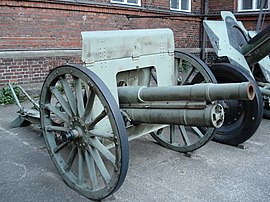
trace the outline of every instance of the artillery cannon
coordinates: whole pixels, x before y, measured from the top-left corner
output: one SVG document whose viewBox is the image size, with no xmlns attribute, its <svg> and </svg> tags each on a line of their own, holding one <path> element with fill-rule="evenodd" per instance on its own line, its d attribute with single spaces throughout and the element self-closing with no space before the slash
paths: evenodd
<svg viewBox="0 0 270 202">
<path fill-rule="evenodd" d="M 39 105 L 40 109 L 41 127 L 48 151 L 57 169 L 68 185 L 86 197 L 95 200 L 99 200 L 108 196 L 118 190 L 125 178 L 128 167 L 128 141 L 146 134 L 151 134 L 154 139 L 162 145 L 177 151 L 184 152 L 192 151 L 199 148 L 208 142 L 212 137 L 216 128 L 221 127 L 224 120 L 224 111 L 218 100 L 231 99 L 253 100 L 255 93 L 254 85 L 250 82 L 227 84 L 218 84 L 208 83 L 216 80 L 205 64 L 194 56 L 174 50 L 174 39 L 172 31 L 168 29 L 158 29 L 156 30 L 134 30 L 90 32 L 82 32 L 83 44 L 82 59 L 86 65 L 63 65 L 52 70 L 45 80 L 41 92 Z"/>
<path fill-rule="evenodd" d="M 203 24 L 215 52 L 218 57 L 211 66 L 211 69 L 216 78 L 219 83 L 225 83 L 241 81 L 256 80 L 257 86 L 256 85 L 255 99 L 252 101 L 234 101 L 226 100 L 225 105 L 229 106 L 229 109 L 225 109 L 226 113 L 226 117 L 224 125 L 222 128 L 218 129 L 214 138 L 216 141 L 228 144 L 235 145 L 242 143 L 251 137 L 258 128 L 264 113 L 264 117 L 270 117 L 270 104 L 269 97 L 270 93 L 269 89 L 270 85 L 270 66 L 270 60 L 269 56 L 270 50 L 270 26 L 269 26 L 259 33 L 251 32 L 247 31 L 241 22 L 236 20 L 236 19 L 232 13 L 227 11 L 221 11 L 222 21 L 218 21 L 204 20 Z"/>
</svg>

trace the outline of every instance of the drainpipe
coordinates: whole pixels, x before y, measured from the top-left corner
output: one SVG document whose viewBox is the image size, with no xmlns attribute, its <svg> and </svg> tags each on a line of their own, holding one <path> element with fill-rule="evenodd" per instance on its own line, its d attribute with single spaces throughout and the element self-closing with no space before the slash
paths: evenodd
<svg viewBox="0 0 270 202">
<path fill-rule="evenodd" d="M 263 8 L 266 2 L 264 1 L 266 0 L 261 0 L 260 11 L 258 18 L 257 24 L 256 27 L 256 31 L 258 34 L 261 30 L 262 26 L 262 20 Z"/>
<path fill-rule="evenodd" d="M 206 32 L 203 26 L 204 25 L 201 25 L 202 29 L 202 43 L 201 58 L 204 62 L 206 59 L 205 55 L 206 51 L 206 41 L 207 37 Z M 209 4 L 208 0 L 205 0 L 204 3 L 204 20 L 207 20 L 208 10 Z"/>
</svg>

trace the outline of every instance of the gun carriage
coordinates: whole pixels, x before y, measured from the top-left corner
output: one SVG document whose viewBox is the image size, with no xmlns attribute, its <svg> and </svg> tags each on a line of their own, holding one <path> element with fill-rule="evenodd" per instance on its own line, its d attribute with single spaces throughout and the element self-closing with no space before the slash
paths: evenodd
<svg viewBox="0 0 270 202">
<path fill-rule="evenodd" d="M 220 128 L 224 121 L 224 111 L 220 100 L 252 100 L 255 95 L 254 85 L 250 82 L 222 84 L 216 84 L 215 78 L 207 66 L 199 59 L 192 55 L 175 50 L 173 32 L 168 29 L 156 29 L 154 30 L 130 30 L 112 31 L 82 32 L 83 43 L 82 58 L 84 65 L 63 65 L 52 70 L 45 80 L 41 91 L 39 107 L 41 128 L 48 151 L 58 171 L 68 185 L 81 194 L 93 200 L 99 200 L 112 194 L 121 186 L 127 173 L 129 157 L 128 146 L 128 141 L 139 137 L 143 135 L 150 134 L 157 142 L 166 147 L 181 152 L 188 152 L 199 148 L 206 144 L 214 135 L 216 128 Z M 17 124 L 24 123 L 17 120 Z"/>
</svg>

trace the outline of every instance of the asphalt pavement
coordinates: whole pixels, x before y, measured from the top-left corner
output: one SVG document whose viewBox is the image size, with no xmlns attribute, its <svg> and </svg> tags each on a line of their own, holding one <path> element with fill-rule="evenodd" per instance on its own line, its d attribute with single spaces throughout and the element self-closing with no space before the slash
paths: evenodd
<svg viewBox="0 0 270 202">
<path fill-rule="evenodd" d="M 102 201 L 122 202 L 127 201 L 146 202 L 195 201 L 227 201 L 262 202 L 270 201 L 270 120 L 263 120 L 259 128 L 252 138 L 243 144 L 245 149 L 224 145 L 214 142 L 210 142 L 205 146 L 193 153 L 188 157 L 180 153 L 161 147 L 148 135 L 142 137 L 129 142 L 130 156 L 129 169 L 125 181 L 118 191 L 112 196 Z M 16 116 L 17 105 L 11 105 L 9 106 L 0 106 L 0 201 L 7 202 L 44 202 L 55 201 L 59 202 L 70 201 L 83 202 L 90 201 L 67 186 L 64 182 L 54 166 L 47 152 L 40 130 L 32 126 L 17 128 L 11 128 L 10 123 Z"/>
</svg>

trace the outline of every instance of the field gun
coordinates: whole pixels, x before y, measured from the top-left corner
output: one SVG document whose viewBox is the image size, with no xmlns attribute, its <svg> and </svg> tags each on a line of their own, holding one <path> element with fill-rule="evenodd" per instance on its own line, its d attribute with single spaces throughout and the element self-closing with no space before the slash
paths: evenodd
<svg viewBox="0 0 270 202">
<path fill-rule="evenodd" d="M 175 50 L 173 32 L 168 29 L 156 29 L 152 30 L 132 30 L 110 31 L 82 32 L 83 41 L 82 58 L 85 66 L 67 64 L 53 69 L 46 78 L 41 91 L 40 102 L 40 110 L 41 126 L 48 151 L 59 172 L 69 186 L 84 196 L 94 200 L 99 200 L 112 194 L 123 184 L 128 168 L 128 141 L 150 133 L 157 142 L 166 147 L 181 152 L 192 151 L 201 147 L 209 141 L 214 134 L 216 128 L 221 127 L 224 120 L 224 110 L 219 100 L 230 99 L 252 100 L 255 95 L 254 85 L 250 82 L 245 82 L 229 84 L 222 84 L 208 83 L 214 80 L 213 75 L 207 66 L 199 59 L 192 55 Z"/>
<path fill-rule="evenodd" d="M 216 128 L 222 127 L 224 120 L 224 108 L 221 100 L 241 100 L 250 101 L 254 99 L 255 91 L 253 82 L 217 84 L 213 75 L 207 65 L 198 58 L 190 54 L 175 50 L 173 32 L 169 29 L 150 29 L 148 30 L 131 30 L 82 32 L 83 41 L 82 58 L 84 65 L 77 65 L 68 64 L 57 67 L 50 72 L 44 81 L 41 91 L 39 105 L 29 98 L 36 108 L 36 113 L 25 109 L 17 102 L 21 115 L 12 123 L 16 126 L 39 122 L 49 154 L 61 176 L 70 187 L 86 197 L 95 200 L 103 199 L 118 190 L 124 181 L 128 169 L 129 155 L 128 141 L 149 134 L 162 146 L 184 153 L 196 150 L 206 144 L 214 136 Z"/>
</svg>

